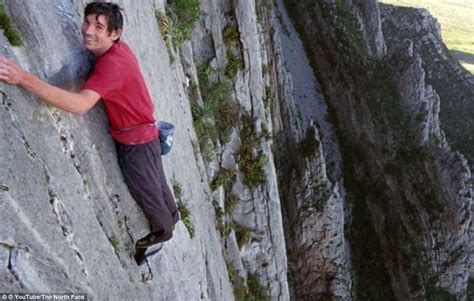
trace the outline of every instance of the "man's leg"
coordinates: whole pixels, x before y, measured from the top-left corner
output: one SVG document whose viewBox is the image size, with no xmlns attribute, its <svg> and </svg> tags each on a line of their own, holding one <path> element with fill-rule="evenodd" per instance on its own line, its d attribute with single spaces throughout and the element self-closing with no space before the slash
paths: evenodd
<svg viewBox="0 0 474 301">
<path fill-rule="evenodd" d="M 166 180 L 166 176 L 164 172 L 161 155 L 161 148 L 156 152 L 160 153 L 158 160 L 158 167 L 157 165 L 159 175 L 160 175 L 161 184 L 161 188 L 165 202 L 166 205 L 172 217 L 173 223 L 174 226 L 179 220 L 179 214 L 177 206 L 170 189 L 168 184 Z"/>
<path fill-rule="evenodd" d="M 131 146 L 118 144 L 119 160 L 124 178 L 133 197 L 143 210 L 151 225 L 152 233 L 154 235 L 153 240 L 156 243 L 168 240 L 172 237 L 172 228 L 174 224 L 174 218 L 170 212 L 167 203 L 170 201 L 165 199 L 165 194 L 169 194 L 169 187 L 167 192 L 163 193 L 163 175 L 160 154 L 156 150 L 156 146 L 160 144 L 157 139 L 145 144 Z"/>
</svg>

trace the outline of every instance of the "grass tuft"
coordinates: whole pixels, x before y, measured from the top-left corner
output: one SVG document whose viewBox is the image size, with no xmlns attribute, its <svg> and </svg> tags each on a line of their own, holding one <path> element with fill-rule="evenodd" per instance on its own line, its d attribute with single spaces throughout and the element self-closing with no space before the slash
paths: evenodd
<svg viewBox="0 0 474 301">
<path fill-rule="evenodd" d="M 237 243 L 240 249 L 247 243 L 250 241 L 251 237 L 252 230 L 249 228 L 239 225 L 234 225 L 235 229 L 236 239 L 237 239 Z"/>
<path fill-rule="evenodd" d="M 231 194 L 225 198 L 225 213 L 229 215 L 232 215 L 234 211 L 235 207 L 239 201 L 239 197 L 234 194 Z"/>
<path fill-rule="evenodd" d="M 173 191 L 176 199 L 180 199 L 182 194 L 182 189 L 180 184 L 176 182 L 174 183 L 173 184 Z"/>
<path fill-rule="evenodd" d="M 213 191 L 218 189 L 219 187 L 223 186 L 226 190 L 230 189 L 233 182 L 236 176 L 236 174 L 235 170 L 221 168 L 211 183 L 211 188 Z"/>
<path fill-rule="evenodd" d="M 4 34 L 12 46 L 20 46 L 22 45 L 22 41 L 19 35 L 18 34 L 14 29 L 11 23 L 11 21 L 7 14 L 6 14 L 4 5 L 2 2 L 0 5 L 0 27 L 4 30 Z"/>
<path fill-rule="evenodd" d="M 236 26 L 232 25 L 227 25 L 223 31 L 223 41 L 227 48 L 226 54 L 228 59 L 228 62 L 225 68 L 224 73 L 225 76 L 230 79 L 235 79 L 238 71 L 245 69 L 245 64 L 242 58 L 241 52 L 242 48 L 240 40 L 240 34 L 238 31 Z"/>
<path fill-rule="evenodd" d="M 195 230 L 194 222 L 191 213 L 187 207 L 185 206 L 183 202 L 178 202 L 178 209 L 180 213 L 181 219 L 182 220 L 190 235 L 191 239 L 194 238 Z"/>
<path fill-rule="evenodd" d="M 203 104 L 192 103 L 192 113 L 195 129 L 197 134 L 202 155 L 210 163 L 215 156 L 215 144 L 218 138 L 226 144 L 230 139 L 230 135 L 232 127 L 238 120 L 238 106 L 230 101 L 229 96 L 232 86 L 228 83 L 212 81 L 217 71 L 207 63 L 198 66 L 198 78 Z"/>
<path fill-rule="evenodd" d="M 254 188 L 266 184 L 267 180 L 265 169 L 268 159 L 261 149 L 258 153 L 256 149 L 260 147 L 261 143 L 261 137 L 256 137 L 254 133 L 254 126 L 249 116 L 243 116 L 243 126 L 240 132 L 241 145 L 238 151 L 239 159 L 238 161 L 240 169 L 244 175 L 243 183 L 250 188 Z"/>
<path fill-rule="evenodd" d="M 191 31 L 195 22 L 199 20 L 200 17 L 199 0 L 169 0 L 165 11 L 156 10 L 155 14 L 160 25 L 160 31 L 165 42 L 168 47 L 174 46 L 178 50 L 185 41 L 190 39 Z"/>
<path fill-rule="evenodd" d="M 223 34 L 223 38 L 224 44 L 228 47 L 238 47 L 240 44 L 240 35 L 238 31 L 236 26 L 231 26 L 229 25 L 224 28 Z"/>
<path fill-rule="evenodd" d="M 111 238 L 109 238 L 109 240 L 111 244 L 114 249 L 114 251 L 118 256 L 120 249 L 120 242 L 117 238 L 113 237 Z"/>
<path fill-rule="evenodd" d="M 270 300 L 268 289 L 261 285 L 256 275 L 252 274 L 248 277 L 247 281 L 248 289 L 248 294 L 249 298 L 246 300 L 257 300 L 261 301 Z"/>
</svg>

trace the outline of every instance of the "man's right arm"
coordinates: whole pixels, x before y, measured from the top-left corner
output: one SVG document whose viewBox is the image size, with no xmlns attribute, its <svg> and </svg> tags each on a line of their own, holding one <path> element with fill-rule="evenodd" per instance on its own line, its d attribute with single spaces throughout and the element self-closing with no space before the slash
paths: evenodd
<svg viewBox="0 0 474 301">
<path fill-rule="evenodd" d="M 0 57 L 0 80 L 10 84 L 14 84 L 18 85 L 40 97 L 44 101 L 64 111 L 82 116 L 94 106 L 100 98 L 100 95 L 96 92 L 88 89 L 84 89 L 77 93 L 64 90 L 49 84 L 41 80 L 32 74 L 24 70 L 12 61 L 4 57 Z"/>
</svg>

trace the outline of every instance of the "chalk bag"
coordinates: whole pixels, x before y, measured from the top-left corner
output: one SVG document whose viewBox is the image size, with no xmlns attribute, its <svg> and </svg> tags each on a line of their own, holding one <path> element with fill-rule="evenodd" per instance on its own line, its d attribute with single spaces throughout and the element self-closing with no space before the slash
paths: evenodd
<svg viewBox="0 0 474 301">
<path fill-rule="evenodd" d="M 165 155 L 170 152 L 173 142 L 175 131 L 175 127 L 173 124 L 163 121 L 157 121 L 156 126 L 159 130 L 160 134 L 159 139 L 160 139 L 161 151 L 161 155 Z"/>
</svg>

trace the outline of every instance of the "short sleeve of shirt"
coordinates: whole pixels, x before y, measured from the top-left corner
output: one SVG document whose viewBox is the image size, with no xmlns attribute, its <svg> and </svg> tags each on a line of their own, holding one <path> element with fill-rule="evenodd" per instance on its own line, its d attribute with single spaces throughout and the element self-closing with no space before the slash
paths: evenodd
<svg viewBox="0 0 474 301">
<path fill-rule="evenodd" d="M 120 93 L 124 81 L 122 73 L 119 67 L 114 63 L 108 60 L 104 60 L 97 63 L 92 74 L 89 78 L 84 85 L 83 89 L 88 89 L 93 91 L 99 94 L 102 99 L 110 100 L 114 99 L 116 95 Z"/>
</svg>

